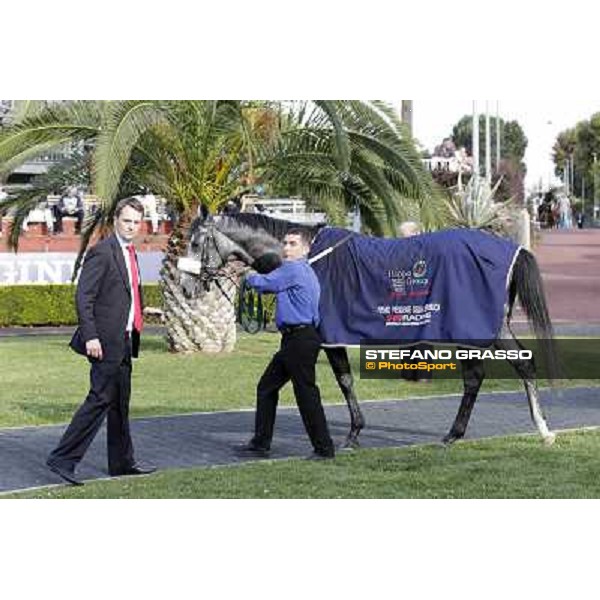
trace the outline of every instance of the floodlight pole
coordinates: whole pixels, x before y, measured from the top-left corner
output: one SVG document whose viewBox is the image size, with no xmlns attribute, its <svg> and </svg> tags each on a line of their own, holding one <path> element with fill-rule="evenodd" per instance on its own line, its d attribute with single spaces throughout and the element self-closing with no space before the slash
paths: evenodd
<svg viewBox="0 0 600 600">
<path fill-rule="evenodd" d="M 473 174 L 474 180 L 474 184 L 477 185 L 480 173 L 479 158 L 479 116 L 477 110 L 477 102 L 473 100 L 472 141 Z"/>
</svg>

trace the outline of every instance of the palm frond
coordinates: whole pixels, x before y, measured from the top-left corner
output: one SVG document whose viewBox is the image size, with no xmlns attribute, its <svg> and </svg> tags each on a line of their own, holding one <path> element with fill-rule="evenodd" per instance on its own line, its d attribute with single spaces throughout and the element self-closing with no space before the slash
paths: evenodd
<svg viewBox="0 0 600 600">
<path fill-rule="evenodd" d="M 149 129 L 158 125 L 168 126 L 168 123 L 157 102 L 153 101 L 124 101 L 108 103 L 104 112 L 101 130 L 98 136 L 94 153 L 94 168 L 93 173 L 95 190 L 102 202 L 109 203 L 113 201 L 119 188 L 119 183 L 129 161 L 134 148 L 143 134 Z"/>
<path fill-rule="evenodd" d="M 315 100 L 315 105 L 323 111 L 329 120 L 333 134 L 334 146 L 334 150 L 333 154 L 338 169 L 344 172 L 349 170 L 350 164 L 350 145 L 348 137 L 348 133 L 341 118 L 339 108 L 339 103 L 334 101 L 319 100 Z"/>
<path fill-rule="evenodd" d="M 81 234 L 79 250 L 75 262 L 71 280 L 72 282 L 76 281 L 78 275 L 84 259 L 86 251 L 93 236 L 97 231 L 108 231 L 108 215 L 101 210 L 97 210 L 95 214 L 92 217 L 84 226 Z"/>
<path fill-rule="evenodd" d="M 46 199 L 46 190 L 33 188 L 25 191 L 17 195 L 11 195 L 3 201 L 0 210 L 0 217 L 10 214 L 13 219 L 11 231 L 7 239 L 7 245 L 16 252 L 18 251 L 20 238 L 23 224 L 27 217 L 30 211 L 34 209 L 39 203 Z"/>
<path fill-rule="evenodd" d="M 22 119 L 12 124 L 0 131 L 0 170 L 7 161 L 11 161 L 19 155 L 24 161 L 37 154 L 54 147 L 58 148 L 64 144 L 66 139 L 74 142 L 93 138 L 98 134 L 101 118 L 97 103 L 81 101 L 47 106 L 31 115 L 27 115 Z"/>
<path fill-rule="evenodd" d="M 5 178 L 17 168 L 29 160 L 42 156 L 48 152 L 62 147 L 66 147 L 72 138 L 65 136 L 62 140 L 58 139 L 39 144 L 29 148 L 24 149 L 10 158 L 8 158 L 0 163 L 0 180 Z"/>
</svg>

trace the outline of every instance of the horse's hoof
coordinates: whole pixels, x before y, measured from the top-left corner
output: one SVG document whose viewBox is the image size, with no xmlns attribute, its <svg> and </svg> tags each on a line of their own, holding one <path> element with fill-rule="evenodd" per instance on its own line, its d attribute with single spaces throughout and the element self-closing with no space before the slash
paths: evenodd
<svg viewBox="0 0 600 600">
<path fill-rule="evenodd" d="M 344 443 L 340 445 L 338 449 L 339 451 L 348 452 L 353 451 L 359 448 L 361 444 L 357 441 L 359 440 L 351 439 L 347 439 Z"/>
<path fill-rule="evenodd" d="M 556 434 L 552 433 L 548 433 L 543 439 L 543 442 L 545 446 L 551 446 L 555 443 L 556 439 Z"/>
<path fill-rule="evenodd" d="M 447 434 L 442 440 L 442 444 L 445 446 L 450 446 L 454 444 L 454 443 L 462 438 L 462 436 L 458 436 L 453 434 Z"/>
</svg>

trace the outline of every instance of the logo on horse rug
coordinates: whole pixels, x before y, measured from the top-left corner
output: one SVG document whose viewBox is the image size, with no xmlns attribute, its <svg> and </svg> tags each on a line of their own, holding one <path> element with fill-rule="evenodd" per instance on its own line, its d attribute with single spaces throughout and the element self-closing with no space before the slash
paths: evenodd
<svg viewBox="0 0 600 600">
<path fill-rule="evenodd" d="M 501 329 L 508 292 L 507 287 L 513 263 L 519 251 L 519 245 L 494 235 L 476 230 L 461 229 L 444 231 L 402 239 L 383 239 L 354 234 L 332 252 L 312 264 L 321 284 L 320 310 L 322 318 L 321 333 L 327 345 L 358 345 L 365 340 L 389 341 L 393 343 L 409 343 L 427 340 L 481 345 L 483 340 L 495 341 Z M 311 248 L 312 258 L 348 237 L 348 230 L 327 227 L 320 231 Z"/>
</svg>

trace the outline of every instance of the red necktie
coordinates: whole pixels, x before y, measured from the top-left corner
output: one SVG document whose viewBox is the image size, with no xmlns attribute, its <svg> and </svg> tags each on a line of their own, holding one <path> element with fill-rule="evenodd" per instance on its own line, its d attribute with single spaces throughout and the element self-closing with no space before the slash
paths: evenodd
<svg viewBox="0 0 600 600">
<path fill-rule="evenodd" d="M 133 326 L 138 332 L 142 332 L 143 320 L 140 295 L 139 290 L 139 276 L 137 263 L 134 246 L 131 244 L 127 246 L 129 253 L 132 285 L 132 289 L 134 304 L 134 315 Z"/>
</svg>

